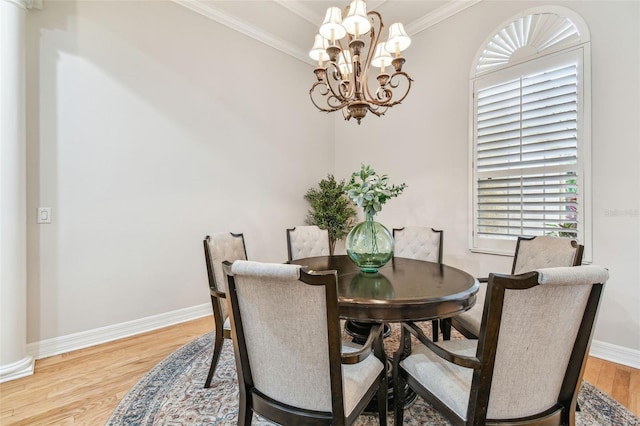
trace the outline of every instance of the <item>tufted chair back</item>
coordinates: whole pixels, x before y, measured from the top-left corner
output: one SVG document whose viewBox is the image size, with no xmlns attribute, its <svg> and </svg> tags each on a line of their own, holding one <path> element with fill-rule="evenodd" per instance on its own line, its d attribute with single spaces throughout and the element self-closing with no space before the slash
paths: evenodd
<svg viewBox="0 0 640 426">
<path fill-rule="evenodd" d="M 203 243 L 206 266 L 215 327 L 213 354 L 209 371 L 204 387 L 210 388 L 223 345 L 223 339 L 231 339 L 231 325 L 229 317 L 226 298 L 227 290 L 227 281 L 222 266 L 222 262 L 247 258 L 243 234 L 223 233 L 217 233 L 210 236 L 208 235 L 204 238 Z"/>
<path fill-rule="evenodd" d="M 208 240 L 208 246 L 210 251 L 212 272 L 209 277 L 209 283 L 212 288 L 223 293 L 227 293 L 227 281 L 222 266 L 222 262 L 227 261 L 232 262 L 236 260 L 247 260 L 244 238 L 242 234 L 237 234 L 226 232 L 221 233 L 216 233 L 211 235 Z M 223 322 L 228 317 L 227 304 L 223 301 L 217 300 L 222 314 Z"/>
<path fill-rule="evenodd" d="M 520 274 L 542 268 L 577 266 L 581 264 L 583 253 L 583 246 L 572 240 L 566 238 L 542 236 L 534 237 L 518 237 L 511 274 Z M 451 324 L 467 338 L 477 338 L 480 331 L 480 327 L 486 295 L 487 285 L 482 285 L 476 296 L 476 304 L 469 310 L 449 320 Z M 486 279 L 481 279 L 481 282 L 486 282 Z"/>
<path fill-rule="evenodd" d="M 512 274 L 519 274 L 537 269 L 564 266 L 575 266 L 581 264 L 583 252 L 583 246 L 577 244 L 576 241 L 564 238 L 545 236 L 538 236 L 534 237 L 522 237 L 518 238 L 512 269 Z"/>
<path fill-rule="evenodd" d="M 403 228 L 393 229 L 393 234 L 395 242 L 394 251 L 394 256 L 399 257 L 442 263 L 443 237 L 443 231 L 426 227 L 412 226 L 408 226 Z"/>
<path fill-rule="evenodd" d="M 311 225 L 309 226 L 297 226 L 287 230 L 288 258 L 289 261 L 302 258 L 320 256 L 326 256 L 330 255 L 330 246 L 328 230 L 317 227 L 319 226 Z"/>
</svg>

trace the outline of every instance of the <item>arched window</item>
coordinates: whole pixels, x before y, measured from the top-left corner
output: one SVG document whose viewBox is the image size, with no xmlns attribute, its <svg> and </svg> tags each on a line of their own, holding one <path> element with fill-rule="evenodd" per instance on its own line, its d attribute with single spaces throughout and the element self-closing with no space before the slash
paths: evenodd
<svg viewBox="0 0 640 426">
<path fill-rule="evenodd" d="M 542 7 L 528 10 L 504 23 L 484 43 L 478 53 L 471 69 L 472 102 L 473 224 L 471 249 L 476 251 L 513 254 L 517 235 L 551 235 L 576 239 L 590 250 L 589 202 L 590 108 L 590 49 L 589 32 L 583 20 L 571 10 L 560 7 Z"/>
</svg>

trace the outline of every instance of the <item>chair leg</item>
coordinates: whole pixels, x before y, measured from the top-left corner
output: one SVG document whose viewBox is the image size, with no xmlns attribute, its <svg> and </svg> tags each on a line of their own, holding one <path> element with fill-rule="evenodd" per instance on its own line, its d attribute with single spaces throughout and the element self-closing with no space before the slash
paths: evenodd
<svg viewBox="0 0 640 426">
<path fill-rule="evenodd" d="M 403 424 L 404 404 L 405 406 L 404 395 L 404 389 L 406 385 L 404 381 L 398 376 L 394 373 L 394 392 L 394 425 L 399 426 Z"/>
<path fill-rule="evenodd" d="M 443 339 L 444 340 L 450 340 L 451 336 L 451 326 L 452 328 L 451 322 L 449 318 L 441 320 L 440 321 L 440 327 L 442 331 Z"/>
<path fill-rule="evenodd" d="M 432 320 L 432 340 L 435 342 L 437 342 L 439 337 L 439 320 Z"/>
<path fill-rule="evenodd" d="M 207 378 L 204 387 L 208 389 L 211 385 L 211 382 L 220 357 L 221 352 L 224 338 L 222 332 L 218 333 L 216 329 L 214 347 L 211 364 Z"/>
<path fill-rule="evenodd" d="M 253 414 L 252 408 L 248 406 L 246 395 L 243 394 L 243 392 L 240 392 L 239 399 L 239 404 L 238 419 L 237 426 L 251 426 Z"/>
<path fill-rule="evenodd" d="M 402 425 L 403 421 L 403 412 L 405 403 L 404 398 L 404 383 L 401 383 L 401 377 L 399 373 L 399 364 L 401 356 L 401 351 L 400 349 L 393 355 L 392 376 L 393 383 L 394 419 L 394 426 Z"/>
<path fill-rule="evenodd" d="M 388 394 L 388 388 L 387 375 L 386 370 L 384 374 L 385 378 L 379 386 L 377 394 L 378 411 L 379 417 L 379 422 L 380 426 L 387 426 Z"/>
</svg>

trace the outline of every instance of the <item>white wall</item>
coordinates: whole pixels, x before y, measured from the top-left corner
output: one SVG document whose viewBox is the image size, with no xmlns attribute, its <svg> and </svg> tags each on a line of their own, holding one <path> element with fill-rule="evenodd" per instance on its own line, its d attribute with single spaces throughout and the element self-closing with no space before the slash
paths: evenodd
<svg viewBox="0 0 640 426">
<path fill-rule="evenodd" d="M 469 150 L 469 74 L 474 57 L 484 40 L 505 20 L 529 8 L 540 6 L 542 2 L 520 1 L 483 1 L 415 36 L 412 45 L 405 53 L 405 69 L 415 80 L 413 89 L 404 103 L 390 110 L 385 117 L 366 116 L 361 126 L 336 119 L 336 177 L 346 177 L 363 162 L 372 164 L 379 172 L 389 174 L 393 183 L 406 182 L 409 186 L 403 195 L 385 205 L 378 219 L 389 226 L 426 225 L 445 230 L 444 261 L 481 277 L 492 271 L 509 272 L 512 261 L 510 257 L 469 253 L 470 181 Z M 594 339 L 636 351 L 640 350 L 640 220 L 638 212 L 640 201 L 639 143 L 640 137 L 640 34 L 637 26 L 640 21 L 640 2 L 574 1 L 548 3 L 566 6 L 582 16 L 589 26 L 592 40 L 592 108 L 593 262 L 610 268 L 611 277 L 606 287 Z"/>
<path fill-rule="evenodd" d="M 309 66 L 171 2 L 84 2 L 45 1 L 43 10 L 29 13 L 27 34 L 28 46 L 28 342 L 36 342 L 198 305 L 209 302 L 201 240 L 207 233 L 229 231 L 245 233 L 249 258 L 267 261 L 286 261 L 285 227 L 303 223 L 307 207 L 303 197 L 306 190 L 333 170 L 333 125 L 310 105 L 307 93 L 313 77 Z M 53 224 L 35 224 L 37 206 L 53 207 Z"/>
<path fill-rule="evenodd" d="M 231 230 L 245 233 L 250 259 L 276 261 L 286 259 L 285 228 L 303 221 L 307 207 L 302 194 L 330 172 L 343 179 L 365 162 L 390 175 L 393 181 L 409 183 L 406 193 L 387 204 L 378 219 L 390 227 L 422 223 L 445 230 L 445 261 L 479 276 L 510 269 L 511 258 L 469 253 L 469 69 L 481 42 L 503 21 L 540 1 L 484 1 L 414 37 L 405 68 L 416 80 L 408 99 L 381 118 L 368 115 L 360 126 L 337 117 L 332 122 L 310 105 L 307 94 L 312 78 L 311 67 L 171 2 L 45 2 L 43 10 L 28 14 L 28 298 L 28 342 L 36 342 L 155 315 L 208 302 L 201 241 L 205 233 Z M 640 351 L 640 292 L 639 143 L 639 2 L 575 2 L 557 3 L 577 11 L 589 25 L 592 37 L 593 117 L 593 261 L 611 269 L 594 339 Z M 53 207 L 53 225 L 35 225 L 36 207 Z"/>
</svg>

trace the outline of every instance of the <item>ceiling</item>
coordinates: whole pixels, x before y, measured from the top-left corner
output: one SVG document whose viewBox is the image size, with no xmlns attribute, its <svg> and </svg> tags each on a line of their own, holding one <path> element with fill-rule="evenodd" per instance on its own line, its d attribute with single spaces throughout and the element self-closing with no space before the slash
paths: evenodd
<svg viewBox="0 0 640 426">
<path fill-rule="evenodd" d="M 349 4 L 349 0 L 234 0 L 172 0 L 177 3 L 192 10 L 309 64 L 315 64 L 307 55 L 319 26 L 323 21 L 326 9 L 331 6 L 343 8 Z M 394 22 L 402 22 L 408 34 L 412 36 L 449 17 L 471 6 L 481 0 L 371 0 L 367 2 L 367 9 L 378 11 L 382 16 L 386 29 Z M 387 36 L 384 29 L 383 36 Z"/>
</svg>

